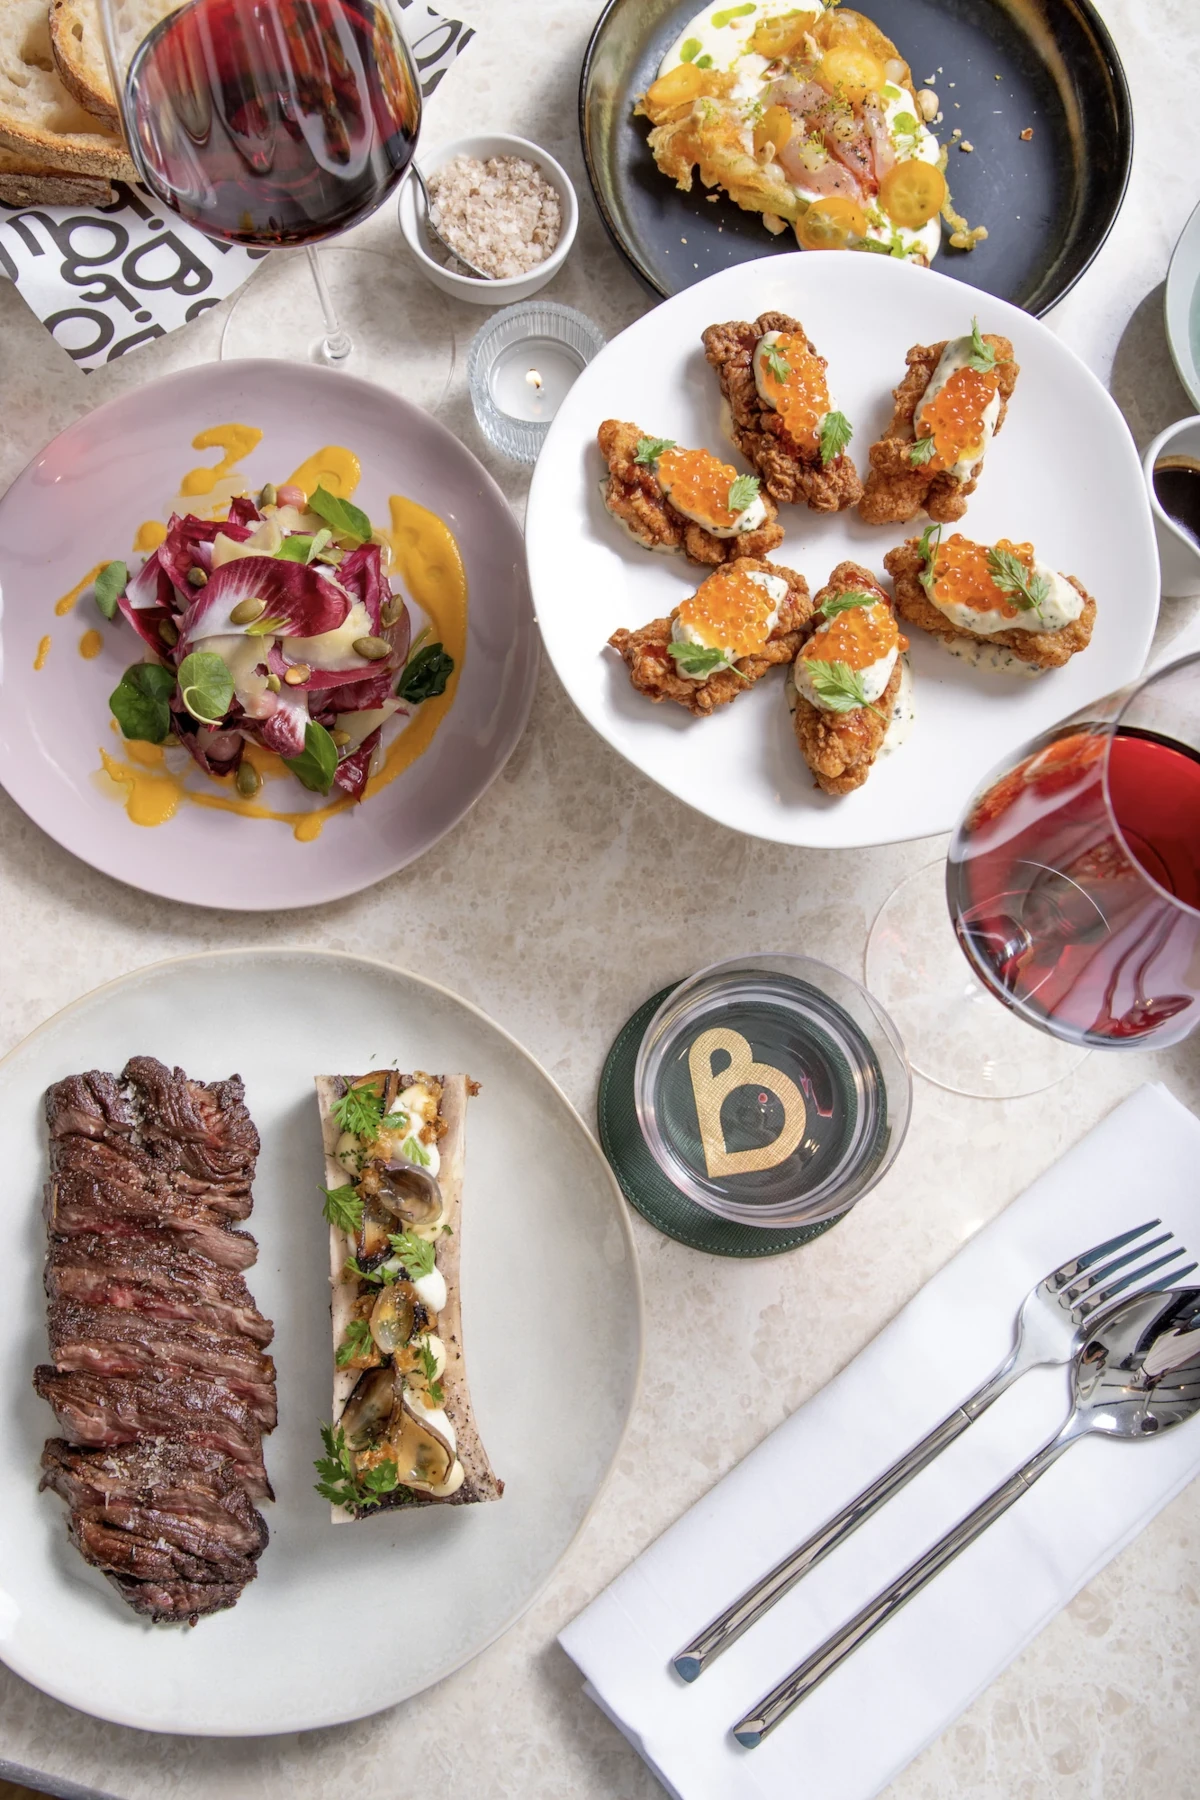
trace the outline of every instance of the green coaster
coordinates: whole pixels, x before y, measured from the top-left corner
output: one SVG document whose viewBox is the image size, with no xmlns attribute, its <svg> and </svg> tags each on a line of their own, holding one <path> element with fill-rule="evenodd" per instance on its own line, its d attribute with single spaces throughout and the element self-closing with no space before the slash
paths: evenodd
<svg viewBox="0 0 1200 1800">
<path fill-rule="evenodd" d="M 746 1258 L 774 1255 L 805 1244 L 828 1230 L 843 1216 L 783 1230 L 767 1229 L 721 1219 L 696 1203 L 669 1181 L 649 1152 L 638 1122 L 634 1100 L 634 1071 L 640 1046 L 652 1016 L 674 988 L 674 983 L 645 1002 L 625 1024 L 609 1051 L 600 1080 L 597 1111 L 600 1143 L 627 1200 L 659 1231 L 693 1248 L 715 1255 Z"/>
</svg>

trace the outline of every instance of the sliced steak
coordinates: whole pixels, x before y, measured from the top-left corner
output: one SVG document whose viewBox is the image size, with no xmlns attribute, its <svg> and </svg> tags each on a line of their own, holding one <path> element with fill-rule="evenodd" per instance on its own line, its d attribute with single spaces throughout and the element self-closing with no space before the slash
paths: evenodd
<svg viewBox="0 0 1200 1800">
<path fill-rule="evenodd" d="M 44 1364 L 35 1371 L 34 1388 L 54 1409 L 62 1432 L 70 1443 L 101 1448 L 132 1442 L 141 1437 L 164 1437 L 221 1451 L 245 1467 L 244 1487 L 252 1498 L 271 1496 L 262 1460 L 260 1427 L 245 1404 L 236 1395 L 211 1383 L 184 1378 L 106 1377 L 80 1371 L 62 1373 Z"/>
<path fill-rule="evenodd" d="M 194 1320 L 198 1323 L 241 1334 L 262 1348 L 272 1340 L 273 1326 L 257 1310 L 242 1277 L 235 1271 L 221 1268 L 204 1258 L 183 1252 L 176 1236 L 163 1233 L 130 1234 L 121 1238 L 92 1233 L 53 1242 L 44 1276 L 48 1298 L 119 1307 L 165 1319 Z"/>
<path fill-rule="evenodd" d="M 156 1226 L 176 1239 L 180 1254 L 194 1253 L 225 1269 L 242 1270 L 251 1266 L 257 1258 L 257 1244 L 252 1235 L 199 1219 L 165 1212 L 156 1214 L 148 1209 L 138 1217 L 107 1208 L 102 1192 L 65 1202 L 53 1180 L 47 1185 L 45 1210 L 48 1227 L 58 1237 L 101 1235 L 117 1240 L 140 1235 Z"/>
<path fill-rule="evenodd" d="M 195 1625 L 199 1618 L 232 1607 L 241 1595 L 243 1584 L 233 1583 L 143 1582 L 107 1572 L 108 1578 L 121 1597 L 135 1610 L 157 1623 L 175 1622 Z"/>
<path fill-rule="evenodd" d="M 129 1138 L 136 1124 L 136 1117 L 132 1103 L 119 1078 L 107 1073 L 93 1071 L 68 1077 L 52 1086 L 45 1095 L 45 1106 L 51 1141 L 73 1134 L 94 1138 Z"/>
<path fill-rule="evenodd" d="M 57 1301 L 49 1307 L 48 1323 L 53 1359 L 58 1370 L 90 1370 L 102 1375 L 136 1375 L 145 1370 L 157 1370 L 216 1382 L 243 1398 L 263 1429 L 272 1430 L 277 1420 L 273 1361 L 239 1336 L 195 1324 L 160 1320 L 124 1309 Z"/>
<path fill-rule="evenodd" d="M 176 1172 L 162 1167 L 143 1152 L 72 1135 L 58 1142 L 52 1161 L 52 1182 L 69 1195 L 97 1192 L 106 1196 L 109 1206 L 143 1217 L 160 1208 L 213 1219 L 238 1221 L 248 1216 L 252 1203 L 249 1183 L 242 1178 L 235 1181 L 205 1181 L 194 1176 L 178 1177 Z"/>
<path fill-rule="evenodd" d="M 151 1057 L 131 1057 L 122 1074 L 140 1104 L 142 1136 L 158 1156 L 184 1173 L 210 1180 L 240 1176 L 249 1184 L 261 1143 L 244 1103 L 244 1085 L 239 1075 L 207 1085 L 188 1078 L 182 1069 L 170 1070 Z"/>
<path fill-rule="evenodd" d="M 60 1439 L 50 1439 L 43 1450 L 41 1487 L 55 1490 L 75 1512 L 99 1512 L 111 1520 L 121 1518 L 128 1509 L 153 1508 L 158 1514 L 176 1516 L 188 1530 L 202 1530 L 208 1538 L 243 1556 L 257 1557 L 268 1541 L 268 1526 L 244 1493 L 244 1467 L 223 1454 L 194 1444 L 148 1439 L 107 1450 L 79 1449 Z"/>
<path fill-rule="evenodd" d="M 190 1552 L 153 1533 L 152 1515 L 140 1514 L 143 1531 L 116 1528 L 101 1517 L 71 1513 L 68 1530 L 85 1560 L 94 1566 L 141 1580 L 170 1581 L 180 1579 L 196 1583 L 235 1582 L 242 1586 L 257 1573 L 253 1561 L 218 1548 L 215 1562 Z"/>
</svg>

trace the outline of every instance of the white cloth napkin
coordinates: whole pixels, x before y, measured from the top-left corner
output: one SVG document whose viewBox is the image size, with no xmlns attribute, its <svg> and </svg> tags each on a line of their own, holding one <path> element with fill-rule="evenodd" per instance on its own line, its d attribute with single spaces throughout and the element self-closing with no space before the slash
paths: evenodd
<svg viewBox="0 0 1200 1800">
<path fill-rule="evenodd" d="M 585 1675 L 588 1691 L 678 1800 L 869 1800 L 946 1728 L 1046 1624 L 1200 1469 L 1200 1422 L 1192 1421 L 1150 1444 L 1083 1440 L 990 1529 L 837 1670 L 755 1750 L 741 1749 L 729 1729 L 776 1682 L 1053 1434 L 1070 1408 L 1066 1371 L 1033 1371 L 690 1686 L 676 1677 L 669 1661 L 704 1624 L 967 1396 L 1007 1352 L 1019 1303 L 1035 1281 L 1070 1257 L 1155 1215 L 1200 1257 L 1200 1121 L 1157 1084 L 1139 1089 L 964 1248 L 862 1353 L 645 1552 L 561 1634 L 560 1642 Z"/>
</svg>

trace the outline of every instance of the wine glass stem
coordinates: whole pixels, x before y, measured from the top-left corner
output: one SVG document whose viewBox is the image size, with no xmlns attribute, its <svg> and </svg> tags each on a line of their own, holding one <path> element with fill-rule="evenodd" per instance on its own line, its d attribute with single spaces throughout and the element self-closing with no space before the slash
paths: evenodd
<svg viewBox="0 0 1200 1800">
<path fill-rule="evenodd" d="M 318 249 L 314 246 L 308 246 L 306 252 L 325 321 L 326 333 L 322 346 L 324 359 L 332 364 L 340 363 L 349 356 L 353 347 L 350 334 L 341 327 L 319 257 Z"/>
</svg>

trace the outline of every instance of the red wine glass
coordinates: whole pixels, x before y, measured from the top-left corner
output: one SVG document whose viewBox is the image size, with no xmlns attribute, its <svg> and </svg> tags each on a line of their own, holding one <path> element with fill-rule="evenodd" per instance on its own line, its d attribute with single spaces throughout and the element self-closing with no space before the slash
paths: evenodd
<svg viewBox="0 0 1200 1800">
<path fill-rule="evenodd" d="M 325 317 L 322 359 L 342 365 L 352 350 L 351 338 L 338 318 L 315 245 L 367 218 L 397 185 L 413 157 L 422 112 L 419 85 L 400 27 L 397 0 L 109 0 L 101 0 L 106 45 L 130 148 L 145 184 L 156 197 L 213 238 L 264 248 L 305 246 Z"/>
<path fill-rule="evenodd" d="M 1035 1091 L 1066 1073 L 1090 1049 L 1162 1048 L 1181 1041 L 1200 1023 L 1200 656 L 1190 656 L 1084 709 L 1017 751 L 983 781 L 958 822 L 946 864 L 911 877 L 884 905 L 868 946 L 868 984 L 897 1020 L 914 1066 L 939 1084 L 960 1092 L 1004 1096 Z M 943 880 L 951 929 L 933 930 Z M 988 1001 L 991 995 L 1005 1003 L 1007 1018 Z M 968 966 L 949 951 L 955 941 Z"/>
</svg>

